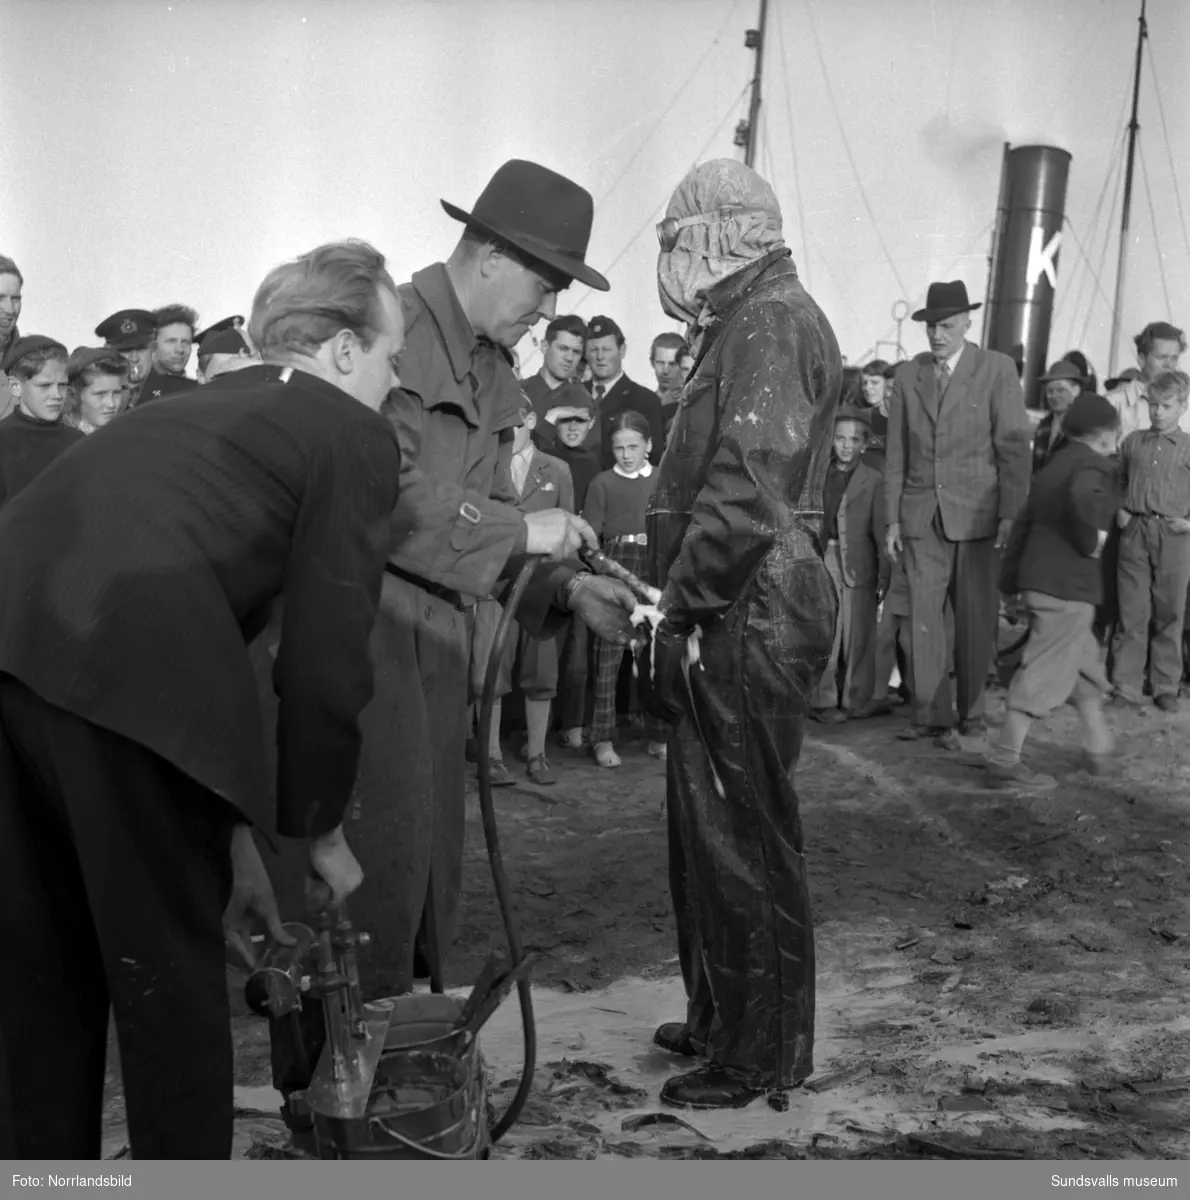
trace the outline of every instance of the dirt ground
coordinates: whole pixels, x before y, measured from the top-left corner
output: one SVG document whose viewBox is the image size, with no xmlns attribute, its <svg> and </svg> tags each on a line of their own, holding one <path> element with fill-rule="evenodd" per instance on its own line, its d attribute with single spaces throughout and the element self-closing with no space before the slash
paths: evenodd
<svg viewBox="0 0 1190 1200">
<path fill-rule="evenodd" d="M 545 1002 L 571 1005 L 543 1036 L 535 1091 L 521 1121 L 495 1150 L 500 1157 L 727 1157 L 1190 1158 L 1190 928 L 1188 852 L 1190 715 L 1114 713 L 1122 758 L 1114 774 L 1095 778 L 1080 770 L 1076 715 L 1068 708 L 1036 728 L 1025 761 L 1059 778 L 1056 791 L 1028 798 L 984 788 L 977 739 L 960 754 L 894 738 L 906 716 L 811 729 L 799 769 L 819 965 L 817 1073 L 779 1116 L 726 1115 L 714 1126 L 657 1124 L 654 1082 L 685 1064 L 648 1048 L 649 1021 L 682 1016 L 667 880 L 663 766 L 628 742 L 622 769 L 602 772 L 583 756 L 555 750 L 556 787 L 521 785 L 496 791 L 501 838 L 525 945 L 543 955 L 533 979 Z M 503 944 L 474 794 L 467 848 L 465 910 L 451 983 L 469 985 L 489 952 Z M 283 1137 L 260 1097 L 269 1082 L 266 1034 L 241 1008 L 235 1026 L 243 1097 L 236 1155 L 284 1156 Z M 608 1011 L 633 1025 L 633 1055 L 599 1054 L 613 1043 L 564 1031 Z M 490 1074 L 498 1112 L 513 1093 L 515 1053 Z M 125 1137 L 114 1076 L 107 1152 L 118 1153 Z M 651 1009 L 632 1009 L 634 989 L 649 989 Z M 1003 695 L 992 694 L 989 716 L 996 723 Z M 515 999 L 500 1014 L 514 1025 Z"/>
</svg>

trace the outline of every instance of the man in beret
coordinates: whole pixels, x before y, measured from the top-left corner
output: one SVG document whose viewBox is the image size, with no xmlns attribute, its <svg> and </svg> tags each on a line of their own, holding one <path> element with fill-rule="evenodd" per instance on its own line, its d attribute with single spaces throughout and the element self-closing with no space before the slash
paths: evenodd
<svg viewBox="0 0 1190 1200">
<path fill-rule="evenodd" d="M 446 213 L 463 225 L 462 236 L 447 259 L 417 272 L 400 290 L 407 331 L 399 387 L 386 405 L 403 451 L 401 493 L 373 645 L 377 674 L 376 696 L 363 715 L 364 745 L 353 816 L 368 884 L 353 905 L 353 917 L 376 939 L 362 966 L 367 990 L 390 994 L 410 990 L 416 973 L 441 989 L 458 914 L 465 822 L 468 653 L 464 598 L 483 598 L 519 571 L 528 557 L 562 556 L 598 542 L 587 523 L 559 508 L 523 514 L 495 485 L 498 461 L 508 459 L 524 400 L 509 353 L 535 324 L 555 316 L 557 294 L 575 280 L 606 291 L 607 281 L 584 262 L 594 210 L 589 192 L 539 164 L 514 159 L 497 170 L 470 212 L 443 200 Z M 621 583 L 582 572 L 575 563 L 542 571 L 520 607 L 521 624 L 552 637 L 572 611 L 608 640 L 629 641 L 635 597 Z M 267 657 L 258 658 L 263 703 L 273 708 Z M 286 882 L 294 904 L 300 903 L 301 874 L 291 861 Z"/>
<path fill-rule="evenodd" d="M 133 409 L 139 404 L 146 380 L 151 371 L 156 325 L 154 314 L 147 310 L 125 308 L 104 319 L 94 330 L 95 336 L 104 339 L 106 347 L 118 351 L 129 366 L 128 384 L 124 404 L 124 412 Z"/>
<path fill-rule="evenodd" d="M 650 463 L 657 465 L 665 445 L 665 425 L 659 395 L 632 380 L 623 371 L 623 361 L 626 350 L 626 340 L 619 326 L 607 316 L 595 316 L 589 324 L 586 343 L 586 357 L 592 372 L 591 390 L 596 406 L 600 448 L 604 470 L 611 470 L 617 465 L 611 442 L 612 427 L 617 417 L 627 411 L 636 411 L 648 421 L 651 432 Z"/>
<path fill-rule="evenodd" d="M 885 471 L 888 554 L 895 559 L 904 555 L 911 607 L 914 692 L 912 725 L 898 736 L 906 740 L 930 736 L 941 749 L 961 749 L 960 734 L 977 734 L 981 730 L 985 687 L 995 643 L 999 613 L 998 556 L 1027 500 L 1030 475 L 1029 424 L 1016 366 L 1006 354 L 982 349 L 967 339 L 972 313 L 982 305 L 970 303 L 963 281 L 930 283 L 925 306 L 911 316 L 925 327 L 930 349 L 897 367 L 889 400 Z M 948 597 L 954 606 L 956 698 L 951 695 L 945 613 Z"/>
</svg>

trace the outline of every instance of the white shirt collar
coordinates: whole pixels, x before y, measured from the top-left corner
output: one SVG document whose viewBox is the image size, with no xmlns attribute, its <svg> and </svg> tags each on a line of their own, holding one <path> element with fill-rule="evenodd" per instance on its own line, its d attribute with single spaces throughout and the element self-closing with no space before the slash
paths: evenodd
<svg viewBox="0 0 1190 1200">
<path fill-rule="evenodd" d="M 613 471 L 622 477 L 629 479 L 634 479 L 639 477 L 646 478 L 650 477 L 653 471 L 653 465 L 647 461 L 644 465 L 636 471 L 630 473 L 624 470 L 617 464 L 613 467 Z"/>
<path fill-rule="evenodd" d="M 948 368 L 949 374 L 953 375 L 955 367 L 967 344 L 965 341 L 960 344 L 960 348 L 945 360 Z"/>
<path fill-rule="evenodd" d="M 624 372 L 622 371 L 613 378 L 607 381 L 597 380 L 592 380 L 592 394 L 594 394 L 594 389 L 598 387 L 603 387 L 605 397 L 615 387 L 624 376 Z"/>
</svg>

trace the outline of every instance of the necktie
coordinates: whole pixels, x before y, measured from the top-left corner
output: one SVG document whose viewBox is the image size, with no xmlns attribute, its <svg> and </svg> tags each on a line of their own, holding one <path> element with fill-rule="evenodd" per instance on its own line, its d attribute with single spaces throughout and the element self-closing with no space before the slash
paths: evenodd
<svg viewBox="0 0 1190 1200">
<path fill-rule="evenodd" d="M 511 471 L 514 487 L 518 496 L 523 493 L 529 466 L 529 455 L 523 452 L 512 456 Z"/>
<path fill-rule="evenodd" d="M 595 399 L 598 401 L 602 400 L 606 392 L 605 386 L 599 383 L 595 388 Z"/>
<path fill-rule="evenodd" d="M 937 374 L 939 395 L 944 394 L 950 377 L 950 369 L 948 360 L 943 360 L 938 363 L 938 369 Z"/>
</svg>

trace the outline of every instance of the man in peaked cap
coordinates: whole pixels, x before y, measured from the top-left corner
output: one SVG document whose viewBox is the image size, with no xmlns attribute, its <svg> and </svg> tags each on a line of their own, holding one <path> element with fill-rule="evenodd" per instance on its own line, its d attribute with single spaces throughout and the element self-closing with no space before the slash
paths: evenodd
<svg viewBox="0 0 1190 1200">
<path fill-rule="evenodd" d="M 221 375 L 253 365 L 261 360 L 242 330 L 221 322 L 219 327 L 213 327 L 202 335 L 198 343 L 198 381 L 203 384 L 208 384 Z"/>
<path fill-rule="evenodd" d="M 102 338 L 108 348 L 118 351 L 129 365 L 128 387 L 123 407 L 125 411 L 136 406 L 152 366 L 152 355 L 157 323 L 152 312 L 138 309 L 127 309 L 116 312 L 97 325 L 94 331 L 96 337 Z"/>
<path fill-rule="evenodd" d="M 1030 477 L 1029 424 L 1016 366 L 1006 354 L 982 349 L 966 339 L 974 309 L 963 281 L 930 283 L 925 307 L 911 314 L 914 321 L 924 324 L 930 350 L 897 367 L 889 400 L 885 470 L 888 554 L 895 560 L 903 554 L 910 599 L 914 688 L 913 724 L 899 736 L 907 739 L 932 736 L 941 748 L 962 749 L 958 735 L 980 731 L 985 686 L 998 625 L 998 556 L 1026 502 Z M 944 613 L 948 596 L 954 609 L 956 695 L 952 701 Z"/>
<path fill-rule="evenodd" d="M 387 408 L 402 448 L 401 494 L 373 646 L 377 673 L 375 698 L 362 716 L 364 739 L 353 832 L 368 882 L 353 903 L 353 915 L 376 939 L 364 967 L 368 989 L 410 990 L 416 972 L 442 988 L 446 955 L 453 940 L 460 891 L 465 810 L 469 654 L 465 602 L 489 596 L 532 555 L 598 545 L 589 525 L 561 509 L 520 513 L 512 495 L 496 495 L 497 460 L 510 454 L 513 429 L 521 423 L 522 393 L 509 353 L 534 325 L 555 316 L 557 294 L 573 281 L 604 291 L 608 282 L 585 262 L 593 215 L 593 199 L 584 188 L 539 164 L 515 159 L 500 166 L 470 211 L 442 200 L 444 211 L 465 227 L 448 259 L 416 272 L 400 291 L 406 326 L 400 388 L 390 394 Z M 583 572 L 575 562 L 540 572 L 520 608 L 521 625 L 552 636 L 572 611 L 608 640 L 630 641 L 634 597 L 622 584 Z M 301 904 L 302 863 L 294 858 L 277 868 L 283 906 Z M 275 712 L 268 653 L 257 655 L 262 699 L 267 713 Z"/>
<path fill-rule="evenodd" d="M 616 465 L 611 443 L 611 433 L 616 418 L 627 411 L 636 411 L 648 421 L 651 431 L 652 450 L 649 457 L 653 465 L 657 465 L 665 445 L 665 425 L 660 398 L 653 392 L 629 378 L 622 369 L 626 341 L 620 327 L 609 317 L 596 315 L 588 325 L 586 345 L 586 357 L 592 371 L 591 391 L 595 400 L 603 469 L 610 470 Z"/>
</svg>

